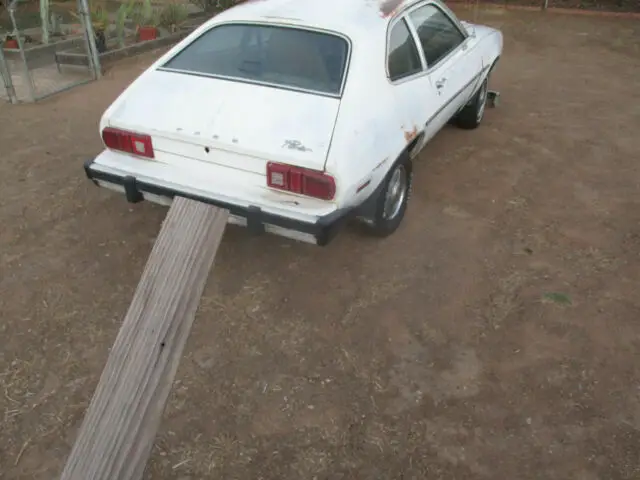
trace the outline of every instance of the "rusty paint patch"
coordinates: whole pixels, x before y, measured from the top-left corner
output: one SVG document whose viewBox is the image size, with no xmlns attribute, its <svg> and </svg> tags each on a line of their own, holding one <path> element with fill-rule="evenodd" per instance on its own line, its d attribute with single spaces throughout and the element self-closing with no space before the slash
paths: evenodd
<svg viewBox="0 0 640 480">
<path fill-rule="evenodd" d="M 411 131 L 404 131 L 404 136 L 407 143 L 409 143 L 417 137 L 418 133 L 417 127 L 415 125 Z"/>
<path fill-rule="evenodd" d="M 393 15 L 393 14 L 397 9 L 403 2 L 405 0 L 383 0 L 380 5 L 380 12 L 383 18 L 387 18 Z"/>
</svg>

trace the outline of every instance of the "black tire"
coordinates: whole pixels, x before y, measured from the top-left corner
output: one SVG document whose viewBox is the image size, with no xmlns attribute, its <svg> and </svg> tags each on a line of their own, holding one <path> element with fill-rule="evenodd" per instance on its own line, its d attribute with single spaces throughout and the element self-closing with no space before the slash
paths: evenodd
<svg viewBox="0 0 640 480">
<path fill-rule="evenodd" d="M 466 106 L 458 113 L 454 119 L 454 124 L 460 128 L 465 129 L 474 129 L 478 127 L 483 119 L 488 97 L 488 76 L 482 83 L 479 89 Z"/>
<path fill-rule="evenodd" d="M 376 197 L 372 216 L 364 221 L 369 233 L 379 237 L 387 237 L 396 231 L 400 225 L 405 215 L 411 193 L 413 176 L 412 167 L 412 163 L 408 155 L 403 155 L 394 165 L 386 175 L 377 198 Z M 405 181 L 400 188 L 404 191 L 401 192 L 402 197 L 397 206 L 389 211 L 386 207 L 386 203 L 388 194 L 392 194 L 393 183 L 398 181 L 396 175 L 404 176 Z"/>
</svg>

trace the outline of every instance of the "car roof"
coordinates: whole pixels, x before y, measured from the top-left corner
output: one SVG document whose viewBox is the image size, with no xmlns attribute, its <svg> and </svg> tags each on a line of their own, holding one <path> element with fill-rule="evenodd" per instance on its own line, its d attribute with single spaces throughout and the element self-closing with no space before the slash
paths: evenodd
<svg viewBox="0 0 640 480">
<path fill-rule="evenodd" d="M 395 12 L 401 8 L 416 2 L 418 0 L 245 0 L 214 18 L 213 23 L 224 21 L 262 21 L 284 23 L 300 26 L 305 26 L 331 30 L 353 38 L 363 33 L 369 35 L 374 32 L 381 31 L 383 35 L 390 20 Z"/>
</svg>

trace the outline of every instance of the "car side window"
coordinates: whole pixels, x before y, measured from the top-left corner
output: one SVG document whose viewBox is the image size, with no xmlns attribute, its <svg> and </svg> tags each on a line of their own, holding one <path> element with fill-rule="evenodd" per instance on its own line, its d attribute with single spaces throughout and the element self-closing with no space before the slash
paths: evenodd
<svg viewBox="0 0 640 480">
<path fill-rule="evenodd" d="M 393 26 L 390 34 L 388 50 L 388 69 L 390 80 L 398 80 L 421 71 L 422 65 L 417 47 L 408 27 L 405 20 L 403 18 Z"/>
<path fill-rule="evenodd" d="M 409 17 L 418 34 L 428 67 L 434 66 L 451 52 L 464 42 L 465 37 L 459 29 L 441 9 L 433 5 L 426 5 L 411 12 Z"/>
</svg>

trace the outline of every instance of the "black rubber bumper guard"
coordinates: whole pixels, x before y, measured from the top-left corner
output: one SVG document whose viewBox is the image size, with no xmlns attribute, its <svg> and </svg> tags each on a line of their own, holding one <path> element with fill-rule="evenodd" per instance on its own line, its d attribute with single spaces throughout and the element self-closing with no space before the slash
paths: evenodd
<svg viewBox="0 0 640 480">
<path fill-rule="evenodd" d="M 265 212 L 258 206 L 245 207 L 187 193 L 139 181 L 133 176 L 123 176 L 92 170 L 93 158 L 84 162 L 84 169 L 87 177 L 97 185 L 97 181 L 103 181 L 124 187 L 126 199 L 131 203 L 137 203 L 145 199 L 143 194 L 147 193 L 170 198 L 179 196 L 226 209 L 233 215 L 246 218 L 248 230 L 255 234 L 261 234 L 265 232 L 265 224 L 270 224 L 290 230 L 312 235 L 316 240 L 317 244 L 321 246 L 327 245 L 334 237 L 342 225 L 350 216 L 352 211 L 348 209 L 342 209 L 321 217 L 314 223 L 304 222 L 286 217 Z"/>
</svg>

